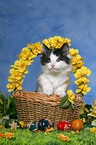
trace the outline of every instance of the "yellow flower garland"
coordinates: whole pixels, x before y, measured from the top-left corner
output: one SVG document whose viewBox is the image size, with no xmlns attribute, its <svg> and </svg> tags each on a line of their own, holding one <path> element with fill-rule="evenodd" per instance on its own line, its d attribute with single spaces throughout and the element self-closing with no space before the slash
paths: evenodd
<svg viewBox="0 0 96 145">
<path fill-rule="evenodd" d="M 70 45 L 71 40 L 69 38 L 65 38 L 65 39 L 59 36 L 56 36 L 52 37 L 48 38 L 50 39 L 45 39 L 43 40 L 43 44 L 45 44 L 49 49 L 60 48 L 61 48 L 64 43 L 68 43 L 69 47 L 71 44 Z"/>
<path fill-rule="evenodd" d="M 37 55 L 42 53 L 42 50 L 40 42 L 38 43 L 32 44 L 28 44 L 28 47 L 23 48 L 19 56 L 18 54 L 17 56 L 19 59 L 20 60 L 16 60 L 14 64 L 15 65 L 11 65 L 12 70 L 11 68 L 10 72 L 10 76 L 8 78 L 8 82 L 9 80 L 10 84 L 7 84 L 8 92 L 11 92 L 15 90 L 15 89 L 20 90 L 22 90 L 23 77 L 25 77 L 25 75 L 23 75 L 28 73 L 28 71 L 27 67 L 33 63 L 33 61 L 34 63 L 33 58 L 37 57 Z"/>
<path fill-rule="evenodd" d="M 69 53 L 71 57 L 72 55 L 72 59 L 71 63 L 73 67 L 72 73 L 73 72 L 74 73 L 74 77 L 78 79 L 73 83 L 77 84 L 78 89 L 74 92 L 78 93 L 87 94 L 87 92 L 88 92 L 92 89 L 85 83 L 90 83 L 89 79 L 85 76 L 90 76 L 91 72 L 88 68 L 83 65 L 85 63 L 81 61 L 85 58 L 81 58 L 81 56 L 77 54 L 80 52 L 76 49 L 72 49 L 74 48 L 70 49 L 69 48 Z"/>
<path fill-rule="evenodd" d="M 33 63 L 33 58 L 38 57 L 36 56 L 42 53 L 42 48 L 40 42 L 38 43 L 32 44 L 32 43 L 27 45 L 27 47 L 23 48 L 20 54 L 16 56 L 20 59 L 15 61 L 14 65 L 11 65 L 10 76 L 8 78 L 9 84 L 7 84 L 8 92 L 12 92 L 16 89 L 18 90 L 22 90 L 23 77 L 25 77 L 25 75 L 23 75 L 28 73 L 28 69 L 27 67 Z M 92 89 L 85 83 L 90 83 L 89 79 L 85 76 L 90 76 L 91 72 L 88 68 L 84 66 L 84 62 L 81 61 L 85 58 L 83 58 L 78 54 L 79 52 L 79 50 L 77 49 L 70 48 L 69 51 L 70 56 L 72 56 L 72 60 L 71 63 L 73 67 L 73 68 L 72 72 L 74 73 L 74 77 L 78 79 L 73 83 L 77 84 L 78 88 L 76 91 L 76 93 L 79 93 L 86 94 Z M 49 49 L 53 49 L 55 48 L 60 49 L 64 43 L 67 43 L 70 47 L 71 43 L 70 45 L 71 40 L 68 38 L 63 38 L 59 36 L 56 36 L 52 37 L 48 38 L 50 39 L 45 39 L 42 41 Z M 67 92 L 69 100 L 72 104 L 74 104 L 73 100 L 75 99 L 74 94 L 72 90 L 68 90 Z"/>
</svg>

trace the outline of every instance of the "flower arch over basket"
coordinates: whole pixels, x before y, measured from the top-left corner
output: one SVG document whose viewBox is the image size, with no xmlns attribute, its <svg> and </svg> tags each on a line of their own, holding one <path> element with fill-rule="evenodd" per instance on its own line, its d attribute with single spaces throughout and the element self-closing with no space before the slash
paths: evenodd
<svg viewBox="0 0 96 145">
<path fill-rule="evenodd" d="M 66 95 L 62 100 L 57 97 L 58 99 L 56 99 L 56 95 L 52 95 L 51 102 L 52 103 L 48 103 L 50 102 L 50 97 L 40 93 L 30 92 L 21 91 L 22 89 L 23 78 L 25 78 L 25 74 L 29 73 L 28 72 L 28 68 L 27 67 L 33 63 L 33 58 L 37 57 L 40 54 L 42 54 L 42 44 L 38 43 L 32 44 L 32 43 L 27 45 L 27 47 L 23 48 L 20 54 L 16 56 L 19 58 L 19 59 L 15 61 L 14 65 L 11 65 L 10 74 L 10 75 L 8 78 L 9 84 L 7 84 L 8 92 L 11 92 L 11 95 L 13 92 L 13 96 L 16 98 L 17 110 L 20 118 L 23 119 L 26 123 L 27 122 L 30 120 L 34 120 L 37 121 L 36 116 L 39 112 L 39 114 L 47 114 L 42 112 L 42 109 L 41 109 L 41 113 L 38 111 L 38 109 L 40 110 L 42 107 L 41 103 L 45 109 L 45 113 L 47 111 L 47 113 L 48 113 L 48 107 L 47 109 L 46 105 L 50 104 L 51 106 L 50 108 L 52 109 L 52 104 L 54 107 L 54 102 L 60 109 L 60 104 L 62 106 L 61 107 L 65 107 L 69 106 L 70 109 L 70 102 L 72 106 L 71 110 L 73 107 L 75 111 L 76 109 L 76 103 L 76 99 L 75 95 L 72 90 L 68 90 Z M 80 94 L 79 96 L 82 96 L 83 99 L 83 95 L 90 91 L 91 89 L 88 85 L 87 83 L 91 83 L 90 82 L 87 76 L 90 76 L 91 72 L 88 68 L 84 66 L 83 58 L 78 54 L 79 52 L 79 50 L 77 49 L 69 48 L 69 53 L 72 58 L 71 61 L 73 68 L 72 72 L 74 73 L 74 76 L 77 80 L 74 82 L 77 86 L 78 87 L 76 91 L 77 95 Z M 55 49 L 53 48 L 60 49 L 64 43 L 67 43 L 69 47 L 71 44 L 70 45 L 71 40 L 68 38 L 63 38 L 59 36 L 53 36 L 55 37 L 51 37 L 48 39 L 44 39 L 42 42 L 50 49 Z M 26 119 L 24 120 L 24 116 L 22 118 L 22 113 L 23 109 L 25 114 L 29 114 L 29 120 L 28 119 L 28 115 L 26 118 L 25 116 Z M 34 112 L 33 110 L 35 109 L 37 108 L 38 108 L 37 110 L 33 116 L 32 116 L 32 112 Z M 35 106 L 33 107 L 34 109 L 32 109 L 32 102 L 34 105 L 34 100 L 35 102 Z M 64 113 L 59 116 L 62 116 L 63 116 L 63 120 L 64 118 Z M 48 117 L 48 115 L 49 114 L 46 115 L 44 116 L 41 115 L 43 117 Z M 23 107 L 21 112 L 20 110 L 20 108 L 21 106 Z M 52 121 L 54 122 L 55 117 L 53 117 Z M 59 99 L 59 106 L 58 105 L 58 101 L 55 101 Z M 79 101 L 82 102 L 80 98 L 81 97 L 79 97 Z M 55 110 L 57 109 L 58 110 L 55 105 Z M 47 97 L 47 101 L 44 100 L 46 100 L 45 98 Z M 51 112 L 53 110 L 49 111 L 51 114 Z M 26 103 L 27 104 L 27 108 L 26 107 Z M 49 116 L 53 116 L 51 115 L 53 114 L 49 115 Z M 24 104 L 22 103 L 27 102 Z M 24 109 L 25 107 L 26 109 L 25 110 Z M 29 110 L 29 113 L 27 111 Z M 56 114 L 54 111 L 53 115 L 54 113 Z M 39 108 L 37 107 L 38 106 L 39 106 Z M 35 115 L 35 117 L 32 117 L 34 116 Z M 40 116 L 38 117 L 41 118 Z M 75 107 L 74 105 L 75 103 Z M 62 117 L 61 118 L 62 121 Z"/>
</svg>

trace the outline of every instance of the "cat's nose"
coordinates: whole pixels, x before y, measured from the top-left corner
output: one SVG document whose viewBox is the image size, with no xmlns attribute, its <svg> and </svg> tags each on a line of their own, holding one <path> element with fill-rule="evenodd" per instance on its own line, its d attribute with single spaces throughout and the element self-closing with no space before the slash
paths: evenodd
<svg viewBox="0 0 96 145">
<path fill-rule="evenodd" d="M 56 66 L 53 64 L 51 64 L 51 67 L 54 68 Z"/>
</svg>

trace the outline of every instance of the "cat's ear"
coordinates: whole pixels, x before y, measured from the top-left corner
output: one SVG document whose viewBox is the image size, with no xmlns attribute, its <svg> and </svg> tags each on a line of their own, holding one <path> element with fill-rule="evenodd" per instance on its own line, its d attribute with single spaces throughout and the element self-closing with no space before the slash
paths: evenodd
<svg viewBox="0 0 96 145">
<path fill-rule="evenodd" d="M 69 53 L 69 47 L 67 43 L 64 43 L 61 48 L 60 48 L 64 56 L 65 54 L 67 56 Z"/>
<path fill-rule="evenodd" d="M 42 44 L 42 52 L 43 54 L 47 54 L 48 50 L 49 50 L 48 47 L 44 44 Z"/>
</svg>

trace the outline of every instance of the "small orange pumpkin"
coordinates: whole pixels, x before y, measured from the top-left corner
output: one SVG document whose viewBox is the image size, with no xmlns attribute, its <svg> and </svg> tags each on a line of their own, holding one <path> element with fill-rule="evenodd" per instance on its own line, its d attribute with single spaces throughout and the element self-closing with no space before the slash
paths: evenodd
<svg viewBox="0 0 96 145">
<path fill-rule="evenodd" d="M 79 119 L 75 119 L 74 122 L 73 120 L 71 125 L 73 130 L 79 130 L 83 129 L 83 122 Z"/>
</svg>

